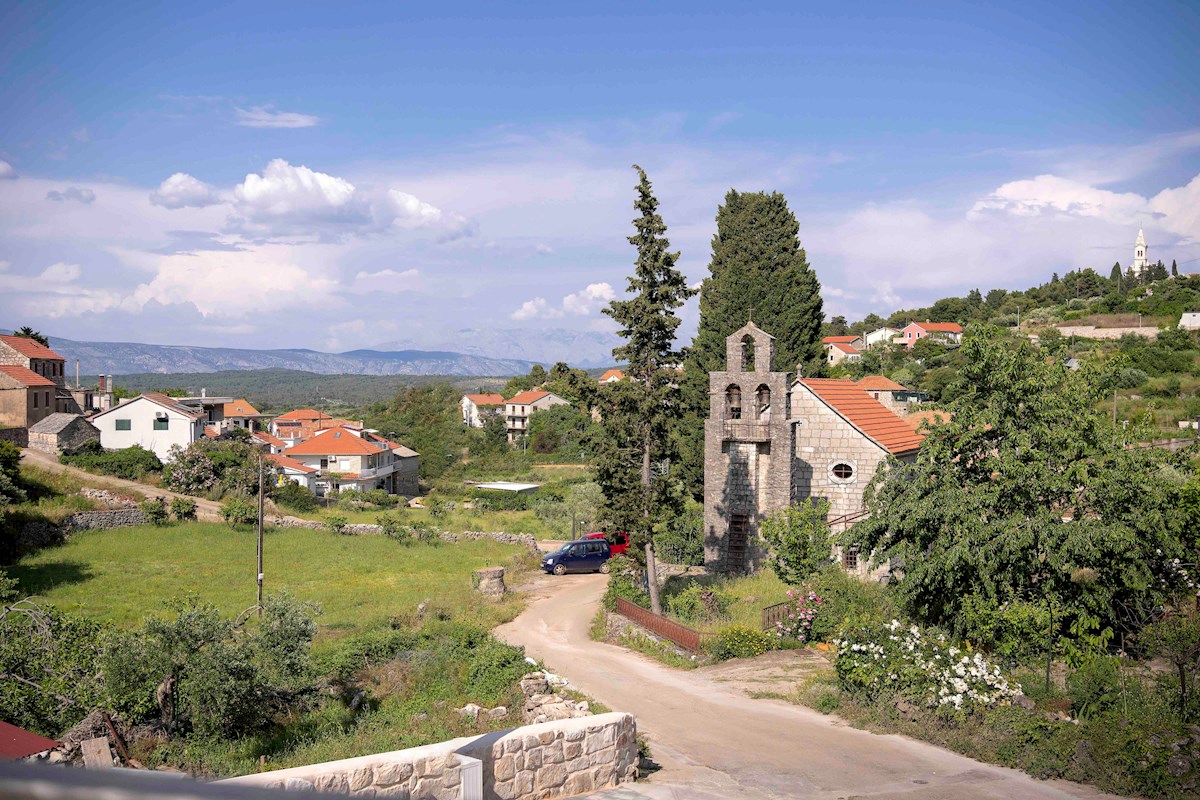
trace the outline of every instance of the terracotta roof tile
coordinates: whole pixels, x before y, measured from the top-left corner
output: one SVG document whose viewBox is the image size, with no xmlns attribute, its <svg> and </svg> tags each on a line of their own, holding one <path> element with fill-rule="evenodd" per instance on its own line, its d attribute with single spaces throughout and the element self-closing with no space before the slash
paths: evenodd
<svg viewBox="0 0 1200 800">
<path fill-rule="evenodd" d="M 800 381 L 832 409 L 864 434 L 892 454 L 902 454 L 916 451 L 924 437 L 917 433 L 902 419 L 869 395 L 852 380 L 807 378 Z"/>
<path fill-rule="evenodd" d="M 610 369 L 601 375 L 598 381 L 603 382 L 609 381 L 610 379 L 621 380 L 625 380 L 625 374 L 620 369 Z"/>
<path fill-rule="evenodd" d="M 476 406 L 502 405 L 505 401 L 503 395 L 498 393 L 486 393 L 484 394 L 466 394 L 465 397 L 472 401 Z"/>
<path fill-rule="evenodd" d="M 366 441 L 350 429 L 341 427 L 327 430 L 309 439 L 290 448 L 287 452 L 290 456 L 301 455 L 369 455 L 381 452 L 389 448 L 383 445 Z"/>
<path fill-rule="evenodd" d="M 294 470 L 308 474 L 314 473 L 318 471 L 316 468 L 308 466 L 297 460 L 282 454 L 268 454 L 264 457 L 280 467 Z"/>
<path fill-rule="evenodd" d="M 0 720 L 0 758 L 15 760 L 20 759 L 58 747 L 62 743 L 52 740 Z"/>
<path fill-rule="evenodd" d="M 53 381 L 38 374 L 23 366 L 17 365 L 0 365 L 0 374 L 4 374 L 28 387 L 52 387 L 56 385 Z"/>
<path fill-rule="evenodd" d="M 0 335 L 0 340 L 19 353 L 29 358 L 56 360 L 62 361 L 65 359 L 49 348 L 30 338 L 11 335 Z"/>
<path fill-rule="evenodd" d="M 860 354 L 859 350 L 848 344 L 839 342 L 831 343 L 833 347 L 847 354 Z"/>
<path fill-rule="evenodd" d="M 231 403 L 224 404 L 223 412 L 224 418 L 251 416 L 260 416 L 260 412 L 253 407 L 246 399 L 240 398 Z"/>
<path fill-rule="evenodd" d="M 149 392 L 151 393 L 144 393 L 134 400 L 144 398 L 156 404 L 186 416 L 194 420 L 203 418 L 205 414 L 202 410 L 198 410 L 181 404 L 169 396 L 161 393 Z"/>
<path fill-rule="evenodd" d="M 821 342 L 828 344 L 834 344 L 839 343 L 848 344 L 857 340 L 862 337 L 854 335 L 841 335 L 839 336 L 828 336 L 823 338 Z"/>
<path fill-rule="evenodd" d="M 279 416 L 277 420 L 322 420 L 333 419 L 328 415 L 310 408 L 303 409 L 297 409 Z"/>
<path fill-rule="evenodd" d="M 550 392 L 538 390 L 530 390 L 519 393 L 505 402 L 509 403 L 522 404 L 528 404 L 533 403 L 549 395 Z"/>
<path fill-rule="evenodd" d="M 928 332 L 962 333 L 963 328 L 957 323 L 944 323 L 923 322 L 919 323 L 912 323 L 916 326 Z"/>
<path fill-rule="evenodd" d="M 903 391 L 907 388 L 883 375 L 872 375 L 865 376 L 857 381 L 857 385 L 864 390 L 880 390 Z"/>
<path fill-rule="evenodd" d="M 261 442 L 269 445 L 282 448 L 286 446 L 286 442 L 279 438 L 265 431 L 258 431 L 251 433 L 251 439 L 256 439 Z"/>
<path fill-rule="evenodd" d="M 952 415 L 948 412 L 939 410 L 925 410 L 911 413 L 901 418 L 903 421 L 911 426 L 914 430 L 919 430 L 923 423 L 927 422 L 931 426 L 938 425 L 943 423 L 949 421 Z"/>
</svg>

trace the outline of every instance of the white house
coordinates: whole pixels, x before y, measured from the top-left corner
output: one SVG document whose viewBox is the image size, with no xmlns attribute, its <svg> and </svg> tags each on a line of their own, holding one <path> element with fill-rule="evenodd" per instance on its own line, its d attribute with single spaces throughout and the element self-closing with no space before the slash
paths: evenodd
<svg viewBox="0 0 1200 800">
<path fill-rule="evenodd" d="M 568 404 L 566 400 L 550 392 L 542 390 L 528 390 L 520 393 L 505 401 L 505 413 L 508 431 L 508 439 L 510 443 L 516 442 L 519 438 L 525 435 L 528 429 L 529 418 L 533 413 L 547 409 L 556 405 Z"/>
<path fill-rule="evenodd" d="M 373 431 L 341 426 L 325 431 L 287 450 L 285 456 L 322 473 L 316 478 L 315 490 L 318 495 L 338 492 L 344 489 L 368 490 L 382 489 L 392 494 L 417 495 L 418 491 L 419 455 L 408 448 L 391 441 Z"/>
<path fill-rule="evenodd" d="M 502 412 L 505 402 L 503 395 L 498 393 L 489 394 L 465 394 L 462 398 L 461 403 L 462 419 L 464 424 L 476 428 L 482 428 L 489 416 L 497 415 Z"/>
<path fill-rule="evenodd" d="M 320 470 L 284 455 L 273 453 L 265 454 L 266 459 L 273 463 L 278 471 L 280 484 L 285 480 L 289 480 L 315 493 L 316 489 L 316 482 L 321 476 Z"/>
<path fill-rule="evenodd" d="M 1195 330 L 1200 329 L 1200 312 L 1186 312 L 1182 314 L 1178 327 L 1187 330 Z"/>
<path fill-rule="evenodd" d="M 91 421 L 100 431 L 102 446 L 107 449 L 123 449 L 137 445 L 153 452 L 163 461 L 169 460 L 172 445 L 186 447 L 204 436 L 206 417 L 204 411 L 182 405 L 166 395 L 148 392 L 92 417 Z"/>
<path fill-rule="evenodd" d="M 863 338 L 866 350 L 878 346 L 887 346 L 893 343 L 894 339 L 900 335 L 900 330 L 884 326 L 877 329 L 866 334 Z"/>
</svg>

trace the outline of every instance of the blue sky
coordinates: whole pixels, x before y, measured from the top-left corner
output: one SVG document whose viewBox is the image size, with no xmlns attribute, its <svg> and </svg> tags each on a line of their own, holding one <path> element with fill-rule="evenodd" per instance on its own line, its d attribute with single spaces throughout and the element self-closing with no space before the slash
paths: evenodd
<svg viewBox="0 0 1200 800">
<path fill-rule="evenodd" d="M 705 276 L 715 210 L 727 189 L 783 191 L 800 219 L 802 241 L 825 288 L 826 309 L 854 317 L 914 306 L 977 286 L 1019 288 L 1074 267 L 1127 262 L 1138 226 L 1145 226 L 1152 255 L 1200 269 L 1200 13 L 1185 3 L 964 3 L 758 4 L 749 10 L 695 3 L 619 4 L 564 11 L 565 4 L 447 4 L 432 15 L 407 4 L 60 4 L 0 4 L 0 312 L 0 326 L 33 324 L 56 336 L 216 345 L 342 349 L 391 343 L 445 346 L 458 327 L 606 329 L 599 307 L 623 290 L 632 255 L 629 244 L 634 161 L 648 169 L 682 264 L 694 282 Z"/>
</svg>

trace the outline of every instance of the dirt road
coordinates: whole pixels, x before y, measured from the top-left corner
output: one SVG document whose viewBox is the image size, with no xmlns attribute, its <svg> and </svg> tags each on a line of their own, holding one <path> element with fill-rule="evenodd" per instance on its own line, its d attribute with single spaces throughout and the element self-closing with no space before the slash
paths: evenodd
<svg viewBox="0 0 1200 800">
<path fill-rule="evenodd" d="M 56 458 L 36 450 L 22 449 L 22 460 L 36 467 L 52 472 L 72 474 L 84 479 L 88 484 L 108 487 L 117 491 L 128 490 L 139 492 L 147 498 L 158 496 L 166 498 L 168 504 L 171 498 L 184 496 L 173 492 L 146 484 L 114 477 L 96 475 L 74 467 L 60 463 Z M 190 498 L 196 501 L 198 518 L 217 521 L 222 520 L 219 503 L 201 498 Z"/>
<path fill-rule="evenodd" d="M 1060 781 L 1042 783 L 1016 771 L 983 764 L 922 742 L 864 732 L 807 709 L 779 701 L 750 699 L 737 685 L 721 678 L 721 670 L 679 671 L 619 647 L 592 641 L 587 633 L 605 586 L 605 576 L 572 575 L 538 582 L 537 597 L 517 619 L 496 631 L 503 640 L 525 646 L 528 653 L 570 680 L 573 685 L 613 709 L 632 712 L 650 742 L 654 759 L 664 767 L 648 782 L 599 794 L 612 800 L 642 798 L 803 798 L 900 797 L 927 800 L 957 798 L 1089 798 L 1106 796 L 1090 788 Z"/>
</svg>

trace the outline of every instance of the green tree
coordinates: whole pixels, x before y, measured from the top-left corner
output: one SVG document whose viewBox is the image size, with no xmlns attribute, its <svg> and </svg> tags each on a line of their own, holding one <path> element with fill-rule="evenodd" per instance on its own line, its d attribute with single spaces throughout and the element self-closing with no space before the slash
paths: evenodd
<svg viewBox="0 0 1200 800">
<path fill-rule="evenodd" d="M 47 347 L 49 346 L 48 338 L 39 332 L 28 326 L 24 326 L 15 331 L 13 335 L 18 337 L 31 339 Z"/>
<path fill-rule="evenodd" d="M 703 494 L 703 420 L 709 413 L 708 372 L 724 369 L 725 339 L 750 319 L 775 337 L 775 368 L 790 371 L 802 364 L 805 375 L 821 375 L 824 365 L 821 341 L 824 312 L 818 278 L 808 262 L 799 237 L 800 225 L 781 193 L 729 191 L 717 213 L 717 231 L 713 238 L 709 274 L 700 288 L 700 322 L 686 361 L 681 393 L 686 413 L 676 431 L 682 453 L 676 472 L 686 487 L 697 499 Z"/>
<path fill-rule="evenodd" d="M 1176 260 L 1174 258 L 1172 261 L 1170 273 L 1171 277 L 1176 278 L 1179 276 Z"/>
<path fill-rule="evenodd" d="M 656 476 L 653 467 L 655 456 L 670 458 L 669 430 L 679 417 L 674 370 L 683 358 L 675 348 L 676 331 L 680 322 L 676 312 L 693 293 L 676 264 L 679 254 L 670 252 L 665 224 L 658 212 L 658 203 L 644 169 L 635 165 L 639 178 L 634 235 L 627 238 L 638 249 L 635 270 L 628 283 L 629 299 L 613 300 L 604 312 L 616 321 L 625 344 L 613 349 L 614 358 L 628 364 L 628 387 L 629 399 L 637 421 L 635 426 L 619 425 L 611 432 L 628 435 L 634 427 L 640 458 L 638 491 L 633 497 L 613 493 L 629 486 L 625 480 L 602 486 L 609 509 L 626 503 L 640 511 L 627 530 L 644 542 L 653 612 L 662 613 L 653 547 L 654 526 L 678 505 L 667 502 L 670 495 L 655 484 L 666 484 L 665 476 Z"/>
<path fill-rule="evenodd" d="M 1179 716 L 1181 721 L 1188 722 L 1188 702 L 1189 688 L 1195 684 L 1195 675 L 1200 666 L 1200 615 L 1194 612 L 1171 615 L 1146 627 L 1141 634 L 1141 641 L 1150 654 L 1163 657 L 1176 668 L 1179 682 Z"/>
<path fill-rule="evenodd" d="M 797 585 L 805 581 L 831 561 L 832 546 L 830 529 L 827 523 L 829 504 L 824 498 L 818 498 L 813 502 L 804 502 L 793 504 L 770 515 L 761 522 L 761 533 L 770 549 L 772 568 L 780 579 L 790 585 Z"/>
<path fill-rule="evenodd" d="M 1113 286 L 1115 288 L 1119 289 L 1122 282 L 1122 272 L 1120 262 L 1115 262 L 1110 273 L 1109 280 Z"/>
<path fill-rule="evenodd" d="M 19 465 L 21 456 L 19 447 L 5 440 L 0 440 L 0 505 L 23 502 L 27 499 L 27 494 L 20 484 Z"/>
<path fill-rule="evenodd" d="M 864 495 L 870 518 L 852 527 L 838 542 L 872 554 L 877 565 L 896 558 L 904 565 L 895 589 L 912 615 L 936 624 L 957 625 L 966 597 L 978 596 L 994 603 L 1034 600 L 1066 609 L 1062 626 L 1086 613 L 1111 626 L 1127 623 L 1126 610 L 1161 600 L 1162 587 L 1155 570 L 1162 558 L 1180 554 L 1184 516 L 1178 508 L 1184 474 L 1164 467 L 1179 456 L 1156 450 L 1124 451 L 1108 421 L 1094 405 L 1113 388 L 1111 374 L 1122 362 L 1116 358 L 1101 370 L 1086 363 L 1077 373 L 995 328 L 969 331 L 962 346 L 961 394 L 946 406 L 953 417 L 927 433 L 916 461 L 880 470 Z"/>
</svg>

